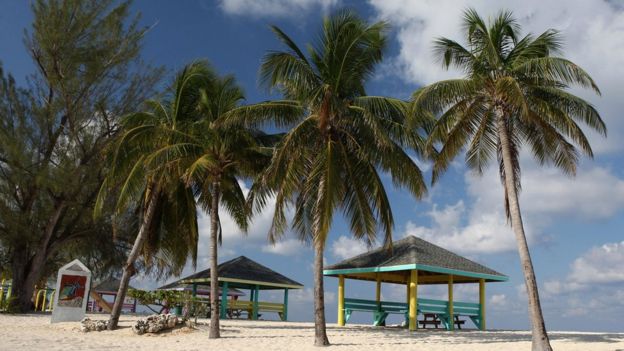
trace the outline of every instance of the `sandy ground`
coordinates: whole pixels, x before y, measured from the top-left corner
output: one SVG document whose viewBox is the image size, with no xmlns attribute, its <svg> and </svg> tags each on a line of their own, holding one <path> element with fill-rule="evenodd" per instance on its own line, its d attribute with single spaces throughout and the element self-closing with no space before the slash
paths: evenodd
<svg viewBox="0 0 624 351">
<path fill-rule="evenodd" d="M 222 339 L 208 340 L 207 321 L 203 320 L 198 330 L 180 329 L 157 335 L 135 336 L 129 327 L 136 317 L 123 316 L 120 322 L 121 328 L 115 331 L 81 333 L 78 322 L 50 324 L 50 315 L 12 315 L 0 314 L 0 350 L 100 350 L 104 351 L 121 350 L 202 350 L 320 350 L 313 346 L 313 325 L 308 323 L 234 320 L 222 321 Z M 373 350 L 377 351 L 394 350 L 464 350 L 475 351 L 498 350 L 530 350 L 530 333 L 522 331 L 492 331 L 488 332 L 470 331 L 449 332 L 438 330 L 421 330 L 412 333 L 400 328 L 377 328 L 365 326 L 354 326 L 340 327 L 328 324 L 328 336 L 333 345 L 329 350 Z M 591 351 L 595 350 L 624 351 L 624 333 L 599 333 L 551 332 L 553 348 L 558 351 L 568 350 Z M 105 315 L 88 315 L 92 319 L 106 319 Z"/>
</svg>

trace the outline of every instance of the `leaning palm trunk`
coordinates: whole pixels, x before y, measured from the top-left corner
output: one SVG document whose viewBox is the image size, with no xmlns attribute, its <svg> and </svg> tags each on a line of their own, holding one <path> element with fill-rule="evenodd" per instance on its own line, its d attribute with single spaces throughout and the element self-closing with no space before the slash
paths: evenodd
<svg viewBox="0 0 624 351">
<path fill-rule="evenodd" d="M 549 341 L 542 312 L 534 270 L 523 226 L 519 202 L 515 184 L 516 184 L 512 161 L 508 131 L 501 113 L 498 117 L 498 132 L 501 145 L 501 151 L 504 170 L 504 182 L 512 228 L 514 232 L 516 239 L 527 291 L 530 316 L 532 327 L 532 351 L 553 351 Z"/>
<path fill-rule="evenodd" d="M 147 236 L 148 229 L 152 222 L 156 210 L 158 199 L 158 190 L 156 186 L 149 186 L 147 191 L 148 199 L 147 206 L 140 229 L 128 258 L 124 267 L 121 280 L 108 323 L 108 330 L 113 330 L 117 328 L 118 323 L 128 287 L 130 278 L 134 275 L 135 271 L 134 264 L 138 257 L 142 249 Z"/>
<path fill-rule="evenodd" d="M 209 336 L 209 338 L 220 338 L 219 314 L 218 283 L 218 258 L 217 254 L 218 242 L 218 229 L 219 225 L 218 220 L 219 199 L 220 193 L 220 181 L 216 181 L 212 183 L 211 206 L 210 212 L 211 218 L 210 249 L 210 295 L 211 317 Z"/>
<path fill-rule="evenodd" d="M 324 301 L 323 266 L 323 260 L 324 242 L 319 241 L 314 244 L 315 255 L 314 262 L 314 307 L 315 329 L 315 346 L 325 346 L 329 345 L 329 341 L 326 332 L 325 306 Z"/>
</svg>

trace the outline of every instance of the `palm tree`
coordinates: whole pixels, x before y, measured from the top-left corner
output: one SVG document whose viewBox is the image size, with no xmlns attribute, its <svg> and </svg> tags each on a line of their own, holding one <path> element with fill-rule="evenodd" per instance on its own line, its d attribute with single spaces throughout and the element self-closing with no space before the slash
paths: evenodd
<svg viewBox="0 0 624 351">
<path fill-rule="evenodd" d="M 96 216 L 99 214 L 110 190 L 118 188 L 115 208 L 117 217 L 131 211 L 141 216 L 138 233 L 124 266 L 120 284 L 108 325 L 109 330 L 116 329 L 130 278 L 136 272 L 135 263 L 142 253 L 147 268 L 152 267 L 154 256 L 160 256 L 161 268 L 170 270 L 178 275 L 190 254 L 194 266 L 196 261 L 198 233 L 195 194 L 181 178 L 186 170 L 183 163 L 185 152 L 179 145 L 181 140 L 186 140 L 190 128 L 201 116 L 197 108 L 201 96 L 200 89 L 210 85 L 215 75 L 204 62 L 189 64 L 179 72 L 167 96 L 162 101 L 152 100 L 145 102 L 149 110 L 132 114 L 123 119 L 121 134 L 111 154 L 111 167 L 101 188 L 96 205 Z"/>
<path fill-rule="evenodd" d="M 279 240 L 287 228 L 288 220 L 284 210 L 294 204 L 292 227 L 302 240 L 312 242 L 314 249 L 314 284 L 315 346 L 329 345 L 325 325 L 323 278 L 323 252 L 335 212 L 340 209 L 349 223 L 353 236 L 372 245 L 379 229 L 383 232 L 384 241 L 388 246 L 392 240 L 393 216 L 380 171 L 389 173 L 394 184 L 405 188 L 419 199 L 427 192 L 421 171 L 404 149 L 408 146 L 421 155 L 426 141 L 424 137 L 403 125 L 407 103 L 397 99 L 366 95 L 365 84 L 380 61 L 386 44 L 387 23 L 381 22 L 370 24 L 351 12 L 345 11 L 324 19 L 322 31 L 316 44 L 310 45 L 307 57 L 290 37 L 277 27 L 271 27 L 278 39 L 287 46 L 287 51 L 271 52 L 264 57 L 260 72 L 263 84 L 280 91 L 286 100 L 266 102 L 253 106 L 256 111 L 262 108 L 272 109 L 272 113 L 239 113 L 247 123 L 264 123 L 269 119 L 279 127 L 292 127 L 278 144 L 269 166 L 252 188 L 249 199 L 257 211 L 264 206 L 269 196 L 275 196 L 275 213 L 268 236 L 271 242 Z"/>
<path fill-rule="evenodd" d="M 254 177 L 263 169 L 270 159 L 271 151 L 270 145 L 274 143 L 276 136 L 268 135 L 235 123 L 222 123 L 227 116 L 234 116 L 242 111 L 249 114 L 254 109 L 238 106 L 244 98 L 242 90 L 237 86 L 233 77 L 228 76 L 221 78 L 217 78 L 211 86 L 201 90 L 199 109 L 202 119 L 194 125 L 192 137 L 177 146 L 189 150 L 187 158 L 190 162 L 187 167 L 184 176 L 187 183 L 196 189 L 199 203 L 211 217 L 210 234 L 210 288 L 211 318 L 209 338 L 220 338 L 218 304 L 218 293 L 217 248 L 222 242 L 219 209 L 222 205 L 241 229 L 246 232 L 250 213 L 239 180 L 245 177 Z"/>
<path fill-rule="evenodd" d="M 435 51 L 445 68 L 456 67 L 465 73 L 464 78 L 441 81 L 422 88 L 413 94 L 413 116 L 432 113 L 440 116 L 430 136 L 430 145 L 441 143 L 441 148 L 435 156 L 433 171 L 434 182 L 453 160 L 466 146 L 466 165 L 480 174 L 495 156 L 498 162 L 500 176 L 505 190 L 504 205 L 516 238 L 527 290 L 533 335 L 533 350 L 551 350 L 540 305 L 537 284 L 524 230 L 518 197 L 520 186 L 520 149 L 523 144 L 527 144 L 539 165 L 551 164 L 574 176 L 581 151 L 591 158 L 593 154 L 589 142 L 577 122 L 583 123 L 606 136 L 606 127 L 598 113 L 591 104 L 567 91 L 571 84 L 592 89 L 599 94 L 598 88 L 590 76 L 576 64 L 559 56 L 562 41 L 559 33 L 551 29 L 536 37 L 532 35 L 520 36 L 520 27 L 510 12 L 501 12 L 487 25 L 473 9 L 465 10 L 463 27 L 466 33 L 467 47 L 447 38 L 436 39 Z"/>
</svg>

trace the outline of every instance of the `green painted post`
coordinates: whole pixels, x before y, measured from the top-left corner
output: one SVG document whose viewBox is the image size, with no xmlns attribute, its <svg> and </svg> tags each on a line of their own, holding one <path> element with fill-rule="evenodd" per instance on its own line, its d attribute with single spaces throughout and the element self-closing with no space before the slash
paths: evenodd
<svg viewBox="0 0 624 351">
<path fill-rule="evenodd" d="M 289 289 L 287 288 L 285 288 L 284 293 L 284 301 L 283 320 L 286 321 L 287 321 L 288 317 L 288 293 Z"/>
<path fill-rule="evenodd" d="M 257 320 L 258 318 L 258 310 L 259 290 L 259 285 L 256 285 L 255 288 L 253 299 L 253 320 Z"/>
<path fill-rule="evenodd" d="M 227 314 L 227 310 L 228 282 L 223 282 L 222 290 L 221 305 L 220 317 L 221 319 L 225 319 Z"/>
<path fill-rule="evenodd" d="M 195 297 L 196 297 L 197 293 L 197 285 L 198 284 L 194 283 L 192 285 L 192 296 Z"/>
</svg>

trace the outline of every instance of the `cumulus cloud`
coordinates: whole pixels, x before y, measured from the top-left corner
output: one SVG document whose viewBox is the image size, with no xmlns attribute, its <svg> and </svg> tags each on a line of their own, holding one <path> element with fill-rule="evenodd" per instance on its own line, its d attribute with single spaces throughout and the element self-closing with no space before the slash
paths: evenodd
<svg viewBox="0 0 624 351">
<path fill-rule="evenodd" d="M 489 303 L 492 307 L 497 308 L 504 308 L 509 304 L 506 294 L 495 294 L 490 297 Z"/>
<path fill-rule="evenodd" d="M 263 246 L 262 249 L 263 252 L 271 253 L 286 256 L 292 256 L 301 255 L 302 251 L 310 249 L 303 243 L 299 240 L 292 238 L 288 238 L 278 242 L 273 245 L 269 244 Z"/>
<path fill-rule="evenodd" d="M 624 134 L 624 121 L 619 115 L 624 106 L 620 96 L 620 83 L 624 78 L 624 8 L 617 5 L 618 1 L 590 0 L 559 0 L 555 1 L 529 0 L 521 1 L 505 0 L 497 1 L 495 7 L 489 0 L 369 0 L 370 4 L 375 8 L 379 17 L 390 21 L 397 31 L 397 38 L 400 48 L 398 56 L 392 59 L 395 70 L 398 76 L 411 83 L 426 84 L 439 80 L 459 76 L 460 72 L 443 70 L 442 65 L 433 58 L 432 49 L 432 40 L 441 36 L 459 40 L 463 39 L 461 28 L 462 12 L 466 7 L 472 7 L 485 17 L 492 16 L 500 9 L 511 9 L 523 26 L 525 32 L 541 33 L 547 29 L 552 28 L 562 31 L 566 41 L 565 56 L 587 70 L 597 82 L 603 93 L 602 98 L 586 92 L 580 94 L 595 104 L 607 123 L 610 133 L 609 140 L 593 135 L 590 139 L 597 152 L 610 152 L 621 150 L 624 144 L 618 142 Z"/>
<path fill-rule="evenodd" d="M 570 278 L 574 281 L 580 283 L 624 283 L 624 241 L 617 243 L 608 243 L 598 247 L 593 248 L 575 260 L 572 265 L 570 274 Z"/>
<path fill-rule="evenodd" d="M 544 286 L 547 297 L 556 296 L 563 294 L 595 288 L 600 285 L 607 286 L 624 283 L 624 249 L 624 241 L 620 242 L 608 243 L 598 246 L 592 248 L 574 260 L 570 266 L 570 270 L 565 280 L 550 280 L 545 282 Z"/>
<path fill-rule="evenodd" d="M 249 15 L 257 17 L 280 17 L 296 15 L 314 8 L 321 8 L 324 12 L 337 4 L 339 0 L 220 0 L 220 8 L 226 13 L 234 15 Z"/>
<path fill-rule="evenodd" d="M 558 169 L 538 167 L 524 156 L 523 161 L 522 183 L 523 188 L 520 194 L 520 201 L 524 219 L 525 229 L 529 242 L 533 244 L 552 241 L 547 229 L 555 220 L 567 217 L 597 220 L 610 217 L 624 210 L 624 181 L 613 174 L 610 169 L 598 166 L 580 169 L 576 177 L 564 176 Z M 467 189 L 467 201 L 461 200 L 454 204 L 442 206 L 434 204 L 429 212 L 425 214 L 431 223 L 425 226 L 409 220 L 405 226 L 404 235 L 415 235 L 451 250 L 466 253 L 492 253 L 516 250 L 515 239 L 505 217 L 503 205 L 503 190 L 496 167 L 490 167 L 481 177 L 466 171 L 464 178 Z"/>
<path fill-rule="evenodd" d="M 363 241 L 352 238 L 345 236 L 341 236 L 331 244 L 331 252 L 337 259 L 341 260 L 349 258 L 367 251 L 368 249 L 366 245 Z"/>
<path fill-rule="evenodd" d="M 293 290 L 289 298 L 291 302 L 302 304 L 301 303 L 311 304 L 314 300 L 314 292 L 312 288 L 305 288 L 303 289 Z M 326 305 L 328 304 L 332 304 L 336 301 L 335 297 L 335 293 L 326 291 L 325 290 L 324 297 Z"/>
</svg>

